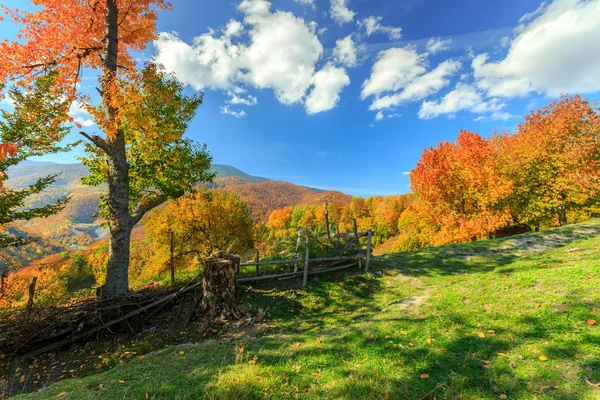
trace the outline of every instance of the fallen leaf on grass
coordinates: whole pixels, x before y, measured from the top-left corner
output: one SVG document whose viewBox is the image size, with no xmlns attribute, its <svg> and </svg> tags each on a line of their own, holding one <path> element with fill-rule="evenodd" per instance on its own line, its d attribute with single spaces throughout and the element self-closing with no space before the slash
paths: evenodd
<svg viewBox="0 0 600 400">
<path fill-rule="evenodd" d="M 427 374 L 421 374 L 420 377 L 420 379 L 428 379 L 431 377 Z"/>
<path fill-rule="evenodd" d="M 66 392 L 61 392 L 55 397 L 60 398 L 66 395 L 68 393 Z"/>
<path fill-rule="evenodd" d="M 146 357 L 144 355 L 140 355 L 139 357 L 138 355 L 138 359 L 143 359 Z"/>
<path fill-rule="evenodd" d="M 493 330 L 488 330 L 488 333 L 493 334 L 495 334 L 495 331 Z"/>
<path fill-rule="evenodd" d="M 402 336 L 403 335 L 407 335 L 408 334 L 407 331 L 401 331 Z"/>
<path fill-rule="evenodd" d="M 498 397 L 501 399 L 507 399 L 507 395 L 506 394 L 502 394 Z"/>
<path fill-rule="evenodd" d="M 295 365 L 292 367 L 298 374 L 300 370 L 301 368 L 301 366 Z"/>
<path fill-rule="evenodd" d="M 486 338 L 486 335 L 484 333 L 480 332 L 478 332 L 478 337 L 481 338 Z"/>
<path fill-rule="evenodd" d="M 588 319 L 587 322 L 587 324 L 591 326 L 592 325 L 596 324 L 596 321 L 593 319 Z"/>
<path fill-rule="evenodd" d="M 480 360 L 483 364 L 488 365 L 492 364 L 491 363 L 491 361 L 487 360 Z"/>
<path fill-rule="evenodd" d="M 118 380 L 119 383 L 123 384 L 126 382 L 123 380 Z"/>
<path fill-rule="evenodd" d="M 426 340 L 427 344 L 431 344 L 432 343 L 432 339 L 430 338 L 429 338 Z"/>
<path fill-rule="evenodd" d="M 312 373 L 311 376 L 316 377 L 320 377 L 322 376 L 321 373 Z"/>
<path fill-rule="evenodd" d="M 498 355 L 502 357 L 509 358 L 509 356 L 507 354 L 503 353 L 497 353 Z"/>
<path fill-rule="evenodd" d="M 184 355 L 186 353 L 184 351 L 180 351 L 179 353 L 180 355 Z"/>
<path fill-rule="evenodd" d="M 548 359 L 546 356 L 542 355 L 540 355 L 539 358 L 540 361 L 547 361 Z"/>
<path fill-rule="evenodd" d="M 299 342 L 295 342 L 294 345 L 297 349 L 298 348 L 301 346 L 301 343 Z"/>
<path fill-rule="evenodd" d="M 264 381 L 264 377 L 259 375 L 256 377 L 260 380 L 259 381 L 263 382 Z"/>
</svg>

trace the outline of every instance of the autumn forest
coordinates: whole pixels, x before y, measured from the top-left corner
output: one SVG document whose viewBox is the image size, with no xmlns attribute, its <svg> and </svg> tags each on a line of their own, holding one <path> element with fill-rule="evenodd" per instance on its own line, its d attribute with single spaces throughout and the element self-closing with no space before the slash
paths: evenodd
<svg viewBox="0 0 600 400">
<path fill-rule="evenodd" d="M 78 1 L 35 0 L 32 8 L 17 9 L 0 3 L 0 23 L 15 26 L 16 38 L 0 41 L 0 253 L 0 398 L 254 398 L 565 398 L 593 398 L 599 394 L 598 334 L 598 248 L 600 237 L 600 109 L 594 97 L 570 91 L 548 96 L 510 124 L 489 118 L 497 126 L 477 132 L 471 123 L 444 132 L 446 139 L 420 146 L 418 161 L 410 171 L 392 170 L 398 181 L 407 175 L 410 186 L 391 195 L 350 195 L 343 188 L 327 190 L 287 182 L 285 178 L 261 178 L 213 161 L 213 148 L 189 133 L 214 97 L 207 92 L 223 85 L 231 99 L 220 113 L 244 121 L 228 107 L 258 103 L 240 82 L 254 80 L 252 68 L 244 64 L 235 84 L 214 82 L 198 88 L 145 52 L 164 38 L 156 26 L 174 6 L 164 0 L 126 0 Z M 237 8 L 246 17 L 237 29 L 233 18 L 222 32 L 227 44 L 210 55 L 244 53 L 245 48 L 231 44 L 250 25 L 250 41 L 277 14 L 266 0 L 243 0 Z M 342 58 L 336 46 L 332 60 L 311 79 L 313 90 L 305 100 L 307 109 L 328 100 L 325 92 L 313 99 L 321 78 L 333 87 Z M 361 41 L 378 31 L 399 39 L 401 33 L 371 17 L 356 24 L 367 33 L 352 36 Z M 356 14 L 333 12 L 347 0 L 332 0 L 329 13 L 338 22 Z M 557 0 L 546 10 L 543 5 L 520 23 L 551 15 Z M 79 151 L 76 163 L 45 162 L 55 157 Z M 403 123 L 400 114 L 379 114 L 375 121 Z M 284 89 L 274 84 L 276 97 L 290 108 Z M 388 170 L 388 164 L 370 159 L 369 169 Z M 195 43 L 211 43 L 212 28 Z M 376 90 L 376 101 L 391 101 Z M 443 51 L 428 45 L 428 55 Z M 313 1 L 294 1 L 310 8 Z M 316 26 L 301 32 L 316 34 Z"/>
</svg>

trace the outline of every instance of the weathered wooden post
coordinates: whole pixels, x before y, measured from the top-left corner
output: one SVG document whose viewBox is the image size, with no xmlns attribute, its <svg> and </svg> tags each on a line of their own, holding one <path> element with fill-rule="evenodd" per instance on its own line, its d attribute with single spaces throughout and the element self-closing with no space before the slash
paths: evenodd
<svg viewBox="0 0 600 400">
<path fill-rule="evenodd" d="M 256 249 L 256 253 L 255 258 L 256 265 L 255 268 L 256 268 L 255 272 L 255 276 L 259 276 L 259 251 L 260 250 Z"/>
<path fill-rule="evenodd" d="M 29 285 L 28 292 L 28 300 L 26 308 L 27 310 L 27 322 L 29 322 L 31 314 L 33 308 L 34 300 L 35 289 L 37 280 L 37 277 L 33 277 L 31 284 Z"/>
<path fill-rule="evenodd" d="M 299 251 L 301 243 L 301 240 L 302 228 L 299 228 L 298 231 L 297 241 L 295 255 L 295 259 L 298 260 L 300 259 L 300 255 Z M 298 270 L 298 263 L 295 263 L 294 266 L 294 272 L 297 272 Z"/>
<path fill-rule="evenodd" d="M 372 230 L 368 230 L 367 237 L 367 248 L 365 266 L 365 271 L 366 273 L 369 269 L 372 247 Z"/>
<path fill-rule="evenodd" d="M 308 274 L 308 270 L 310 255 L 310 238 L 309 231 L 306 231 L 306 251 L 304 263 L 305 263 L 304 267 L 303 282 L 303 287 L 304 289 L 307 285 Z"/>
<path fill-rule="evenodd" d="M 326 200 L 325 207 L 325 214 L 326 230 L 329 241 L 331 238 L 330 227 L 329 220 L 328 203 Z"/>
<path fill-rule="evenodd" d="M 171 282 L 173 289 L 175 286 L 175 275 L 174 254 L 174 234 L 172 230 L 169 231 L 170 237 L 170 264 Z"/>
<path fill-rule="evenodd" d="M 240 318 L 243 314 L 239 307 L 239 289 L 237 280 L 240 262 L 239 256 L 223 252 L 218 252 L 205 260 L 205 267 L 204 276 L 202 284 L 202 296 L 195 311 L 196 320 L 200 321 L 200 329 L 204 330 L 208 328 L 218 320 L 235 320 Z"/>
</svg>

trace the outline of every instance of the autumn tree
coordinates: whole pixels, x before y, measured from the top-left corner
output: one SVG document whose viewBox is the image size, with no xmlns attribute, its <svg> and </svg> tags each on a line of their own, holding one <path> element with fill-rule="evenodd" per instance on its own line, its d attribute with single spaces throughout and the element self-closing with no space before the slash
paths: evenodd
<svg viewBox="0 0 600 400">
<path fill-rule="evenodd" d="M 108 184 L 108 194 L 104 201 L 104 210 L 110 232 L 110 240 L 106 281 L 102 292 L 104 297 L 117 296 L 127 291 L 130 248 L 130 236 L 132 228 L 147 211 L 170 198 L 181 196 L 197 180 L 205 180 L 210 161 L 204 149 L 195 149 L 190 142 L 180 139 L 202 98 L 185 98 L 179 84 L 165 75 L 156 67 L 148 66 L 142 71 L 138 70 L 133 53 L 143 50 L 155 37 L 157 10 L 171 9 L 171 4 L 163 0 L 75 0 L 67 2 L 56 0 L 35 0 L 36 12 L 24 12 L 0 6 L 4 14 L 20 26 L 18 41 L 0 43 L 0 85 L 10 80 L 18 86 L 29 87 L 36 78 L 50 67 L 58 73 L 55 89 L 64 92 L 70 101 L 82 101 L 84 109 L 92 114 L 103 135 L 91 135 L 81 132 L 90 142 L 86 162 L 93 171 L 87 183 L 96 184 L 106 180 Z M 77 84 L 84 69 L 99 70 L 99 84 L 100 104 L 95 107 L 90 98 L 79 92 Z M 198 168 L 192 173 L 178 177 L 177 172 L 186 172 L 189 167 Z"/>
<path fill-rule="evenodd" d="M 218 251 L 241 253 L 253 248 L 254 226 L 246 202 L 235 193 L 222 190 L 211 190 L 205 189 L 184 196 L 167 204 L 164 208 L 156 210 L 145 221 L 144 227 L 152 241 L 155 257 L 155 264 L 164 266 L 168 264 L 172 250 L 173 261 L 179 265 L 198 262 L 200 258 L 208 256 Z"/>
<path fill-rule="evenodd" d="M 505 135 L 497 138 L 504 174 L 513 181 L 515 186 L 511 201 L 514 214 L 523 222 L 535 228 L 545 225 L 566 225 L 568 212 L 581 210 L 598 202 L 600 191 L 600 114 L 597 108 L 578 96 L 565 96 L 540 110 L 532 111 L 518 127 L 515 135 Z"/>
<path fill-rule="evenodd" d="M 415 209 L 430 221 L 433 244 L 474 240 L 481 235 L 488 234 L 509 223 L 509 214 L 502 204 L 511 191 L 511 182 L 499 178 L 494 149 L 487 140 L 482 139 L 478 134 L 462 130 L 455 143 L 443 142 L 436 148 L 426 149 L 416 167 L 410 174 L 411 187 L 417 198 Z"/>
<path fill-rule="evenodd" d="M 26 92 L 13 87 L 8 95 L 14 111 L 0 110 L 0 142 L 9 144 L 0 146 L 0 225 L 3 229 L 0 233 L 0 248 L 20 246 L 28 243 L 35 238 L 11 235 L 5 227 L 9 222 L 45 217 L 55 214 L 65 207 L 69 197 L 63 197 L 49 204 L 38 206 L 26 206 L 27 200 L 33 195 L 37 195 L 56 181 L 57 175 L 49 175 L 41 178 L 26 188 L 15 190 L 2 185 L 2 180 L 10 174 L 10 168 L 33 156 L 41 156 L 70 150 L 72 146 L 61 146 L 60 142 L 69 134 L 70 128 L 55 122 L 64 118 L 68 111 L 69 105 L 50 90 L 56 79 L 56 73 L 51 73 L 36 80 L 31 91 Z"/>
</svg>

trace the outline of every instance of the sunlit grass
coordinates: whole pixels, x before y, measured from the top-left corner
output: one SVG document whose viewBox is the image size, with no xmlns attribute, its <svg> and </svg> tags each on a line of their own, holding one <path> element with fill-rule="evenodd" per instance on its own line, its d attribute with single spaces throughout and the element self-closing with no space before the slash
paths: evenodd
<svg viewBox="0 0 600 400">
<path fill-rule="evenodd" d="M 254 309 L 264 308 L 269 316 L 272 329 L 239 339 L 173 348 L 122 364 L 106 372 L 80 379 L 63 381 L 27 398 L 53 398 L 66 391 L 62 398 L 140 398 L 189 399 L 202 398 L 261 399 L 316 398 L 383 399 L 502 399 L 597 399 L 600 393 L 592 384 L 600 382 L 600 327 L 587 323 L 589 319 L 600 320 L 600 253 L 600 221 L 592 222 L 557 230 L 492 241 L 440 247 L 376 258 L 371 273 L 337 278 L 323 276 L 310 281 L 308 290 L 248 289 L 244 301 Z"/>
</svg>

